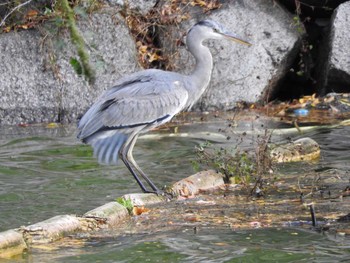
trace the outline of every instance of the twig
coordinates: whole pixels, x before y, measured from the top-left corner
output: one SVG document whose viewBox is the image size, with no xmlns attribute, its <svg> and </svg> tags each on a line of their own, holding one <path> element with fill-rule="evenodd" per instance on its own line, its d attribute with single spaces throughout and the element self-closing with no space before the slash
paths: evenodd
<svg viewBox="0 0 350 263">
<path fill-rule="evenodd" d="M 0 3 L 0 6 L 8 5 L 10 2 L 5 2 L 7 3 Z"/>
<path fill-rule="evenodd" d="M 1 28 L 4 24 L 6 19 L 15 11 L 25 5 L 26 5 L 32 1 L 33 0 L 29 0 L 19 5 L 14 8 L 7 14 L 5 16 L 2 20 L 0 24 L 0 26 Z"/>
<path fill-rule="evenodd" d="M 309 206 L 310 210 L 311 217 L 312 221 L 312 226 L 315 227 L 316 227 L 316 223 L 317 224 L 315 212 L 314 205 L 312 202 Z"/>
</svg>

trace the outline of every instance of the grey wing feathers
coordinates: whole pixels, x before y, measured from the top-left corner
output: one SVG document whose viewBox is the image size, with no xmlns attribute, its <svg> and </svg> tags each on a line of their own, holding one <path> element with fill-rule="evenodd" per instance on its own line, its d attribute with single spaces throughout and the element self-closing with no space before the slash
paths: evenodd
<svg viewBox="0 0 350 263">
<path fill-rule="evenodd" d="M 113 164 L 117 164 L 119 151 L 122 146 L 125 142 L 127 140 L 128 136 L 124 134 L 114 132 L 112 136 L 100 139 L 94 140 L 92 144 L 92 145 L 94 149 L 94 157 L 98 158 L 99 163 Z"/>
<path fill-rule="evenodd" d="M 78 138 L 83 139 L 94 134 L 105 127 L 112 128 L 121 129 L 143 124 L 152 123 L 166 116 L 172 117 L 182 109 L 187 101 L 188 95 L 183 83 L 178 80 L 180 75 L 173 73 L 156 70 L 149 70 L 133 74 L 123 79 L 114 87 L 104 93 L 82 118 L 79 124 L 78 128 L 80 132 Z"/>
<path fill-rule="evenodd" d="M 149 123 L 167 116 L 172 116 L 182 109 L 184 97 L 187 100 L 187 94 L 182 91 L 177 89 L 174 86 L 174 89 L 170 91 L 162 93 L 160 92 L 156 92 L 146 95 L 140 94 L 133 97 L 127 97 L 111 101 L 109 106 L 104 111 L 102 118 L 105 125 L 116 127 L 121 126 L 133 126 L 138 124 Z"/>
</svg>

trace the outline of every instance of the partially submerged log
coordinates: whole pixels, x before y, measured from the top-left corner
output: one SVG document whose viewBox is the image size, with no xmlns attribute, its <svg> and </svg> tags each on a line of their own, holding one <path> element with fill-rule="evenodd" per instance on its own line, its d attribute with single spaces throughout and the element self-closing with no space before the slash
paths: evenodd
<svg viewBox="0 0 350 263">
<path fill-rule="evenodd" d="M 3 257 L 11 257 L 18 254 L 22 253 L 27 247 L 27 246 L 24 239 L 22 234 L 20 232 L 13 230 L 9 230 L 0 233 L 0 258 Z"/>
<path fill-rule="evenodd" d="M 99 222 L 103 223 L 101 224 L 106 224 L 111 227 L 116 225 L 127 218 L 129 215 L 127 208 L 116 202 L 110 202 L 102 206 L 96 208 L 84 214 L 84 218 L 92 218 Z"/>
<path fill-rule="evenodd" d="M 281 163 L 284 162 L 310 161 L 318 159 L 320 156 L 320 147 L 317 142 L 310 138 L 306 137 L 307 138 L 302 138 L 295 141 L 291 143 L 286 144 L 277 146 L 270 151 L 270 155 L 273 162 Z"/>
<path fill-rule="evenodd" d="M 30 243 L 47 243 L 52 242 L 61 238 L 68 234 L 71 234 L 78 231 L 83 229 L 81 222 L 78 217 L 70 215 L 59 215 L 41 222 L 21 228 L 27 241 Z"/>
<path fill-rule="evenodd" d="M 126 200 L 130 200 L 133 206 L 141 206 L 153 204 L 166 201 L 165 200 L 165 197 L 156 195 L 151 193 L 136 193 L 132 194 L 127 194 L 122 197 L 123 198 Z"/>
<path fill-rule="evenodd" d="M 206 190 L 224 185 L 224 174 L 218 173 L 213 170 L 209 170 L 207 171 L 202 171 L 181 180 L 177 182 L 171 187 L 171 191 L 174 195 L 178 195 L 187 197 L 188 196 L 192 196 L 198 194 L 202 190 Z"/>
<path fill-rule="evenodd" d="M 18 231 L 14 230 L 10 230 L 0 233 L 0 257 L 12 256 L 21 253 L 29 246 L 36 246 L 47 243 L 51 243 L 64 237 L 79 232 L 87 232 L 97 230 L 106 227 L 113 227 L 117 226 L 126 220 L 130 219 L 130 215 L 126 207 L 116 202 L 110 202 L 85 213 L 82 217 L 71 215 L 59 215 L 38 223 L 27 226 L 21 227 Z M 218 187 L 224 185 L 224 176 L 212 170 L 200 172 L 181 180 L 173 185 L 170 190 L 175 196 L 192 196 L 197 194 L 202 190 Z M 121 197 L 126 200 L 130 200 L 133 207 L 140 207 L 166 201 L 166 197 L 153 194 L 128 194 Z M 145 209 L 140 212 L 141 213 L 149 210 Z"/>
</svg>

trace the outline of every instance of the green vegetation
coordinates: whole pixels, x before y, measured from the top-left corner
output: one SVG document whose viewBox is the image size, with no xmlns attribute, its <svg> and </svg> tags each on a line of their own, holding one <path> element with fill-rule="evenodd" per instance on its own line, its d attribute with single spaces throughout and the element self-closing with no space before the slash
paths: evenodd
<svg viewBox="0 0 350 263">
<path fill-rule="evenodd" d="M 269 154 L 268 144 L 272 134 L 266 131 L 262 137 L 258 135 L 255 141 L 254 155 L 246 150 L 241 150 L 238 146 L 228 147 L 212 148 L 212 145 L 208 142 L 202 144 L 196 147 L 197 161 L 193 162 L 193 168 L 198 171 L 203 164 L 206 168 L 214 169 L 224 175 L 226 183 L 241 184 L 250 189 L 250 193 L 252 194 L 256 193 L 257 189 L 262 189 L 262 184 L 268 174 L 269 175 L 273 171 L 271 158 Z"/>
<path fill-rule="evenodd" d="M 58 79 L 57 68 L 55 65 L 56 59 L 53 50 L 52 39 L 58 36 L 63 29 L 67 28 L 70 33 L 71 40 L 75 47 L 78 58 L 71 57 L 70 64 L 78 75 L 85 77 L 90 84 L 93 84 L 95 80 L 95 71 L 89 60 L 89 56 L 84 38 L 79 31 L 76 22 L 78 17 L 87 18 L 89 13 L 98 9 L 101 5 L 100 0 L 79 0 L 71 1 L 67 0 L 55 1 L 49 1 L 41 3 L 34 1 L 24 1 L 18 0 L 13 3 L 9 3 L 2 5 L 9 10 L 7 14 L 1 21 L 0 32 L 9 32 L 13 30 L 25 30 L 31 28 L 38 28 L 43 35 L 43 42 L 50 43 L 48 47 L 51 66 L 53 72 Z M 59 48 L 63 44 L 57 44 L 54 48 Z"/>
<path fill-rule="evenodd" d="M 95 73 L 92 67 L 89 62 L 89 55 L 88 55 L 84 40 L 79 31 L 77 27 L 75 18 L 75 14 L 73 10 L 70 6 L 67 0 L 62 0 L 58 3 L 60 3 L 60 7 L 62 12 L 62 16 L 66 19 L 68 27 L 70 31 L 71 37 L 72 42 L 76 47 L 79 58 L 79 60 L 72 58 L 70 62 L 73 67 L 78 75 L 83 74 L 87 79 L 90 83 L 94 83 L 95 79 Z"/>
<path fill-rule="evenodd" d="M 116 200 L 116 202 L 120 204 L 126 208 L 128 210 L 129 214 L 132 214 L 133 209 L 133 205 L 131 199 L 126 199 L 122 197 L 118 197 Z"/>
<path fill-rule="evenodd" d="M 208 167 L 213 168 L 219 172 L 225 175 L 226 182 L 235 183 L 239 183 L 248 184 L 251 182 L 251 178 L 256 172 L 256 167 L 252 158 L 245 151 L 241 152 L 240 150 L 229 148 L 231 149 L 224 148 L 222 147 L 218 149 L 210 149 L 212 143 L 206 142 L 196 147 L 196 152 L 199 162 L 193 162 L 194 168 L 199 171 L 200 164 L 204 164 Z"/>
</svg>

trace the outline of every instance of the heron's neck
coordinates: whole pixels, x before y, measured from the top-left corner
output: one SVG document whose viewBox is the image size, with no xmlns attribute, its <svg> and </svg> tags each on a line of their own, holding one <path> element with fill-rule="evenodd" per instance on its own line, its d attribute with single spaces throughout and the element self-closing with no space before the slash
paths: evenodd
<svg viewBox="0 0 350 263">
<path fill-rule="evenodd" d="M 195 68 L 190 76 L 190 80 L 192 84 L 189 90 L 191 100 L 193 100 L 192 104 L 199 99 L 206 89 L 208 87 L 211 77 L 213 65 L 213 61 L 212 56 L 209 49 L 201 43 L 203 41 L 197 42 L 190 42 L 188 48 L 191 54 L 195 57 L 196 63 Z"/>
</svg>

